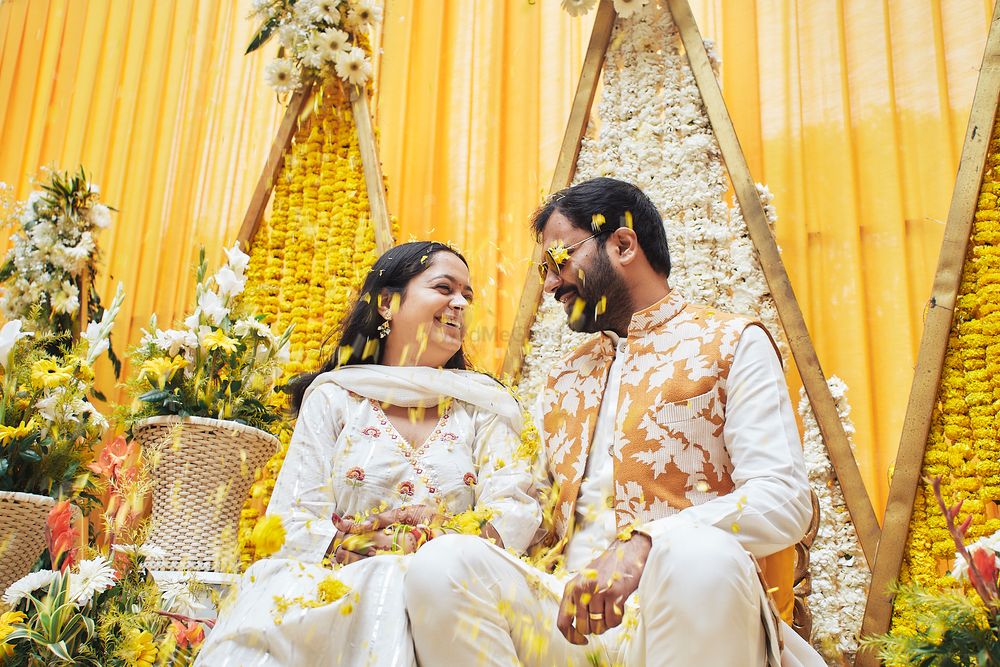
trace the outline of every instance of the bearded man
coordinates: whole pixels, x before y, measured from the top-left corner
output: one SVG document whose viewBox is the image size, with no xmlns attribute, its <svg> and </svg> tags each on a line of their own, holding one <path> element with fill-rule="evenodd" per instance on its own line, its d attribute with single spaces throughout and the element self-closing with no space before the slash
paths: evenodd
<svg viewBox="0 0 1000 667">
<path fill-rule="evenodd" d="M 551 370 L 540 401 L 541 431 L 553 499 L 551 543 L 565 551 L 563 566 L 554 574 L 543 572 L 480 539 L 453 534 L 431 541 L 414 555 L 405 581 L 408 612 L 419 661 L 425 665 L 700 665 L 724 667 L 775 665 L 824 665 L 818 654 L 778 618 L 777 609 L 791 615 L 792 546 L 803 537 L 811 517 L 811 502 L 798 432 L 780 361 L 771 337 L 758 321 L 691 304 L 669 286 L 670 260 L 663 223 L 654 204 L 635 185 L 600 177 L 558 192 L 534 214 L 533 229 L 545 249 L 544 289 L 564 305 L 571 329 L 602 334 L 572 352 Z"/>
</svg>

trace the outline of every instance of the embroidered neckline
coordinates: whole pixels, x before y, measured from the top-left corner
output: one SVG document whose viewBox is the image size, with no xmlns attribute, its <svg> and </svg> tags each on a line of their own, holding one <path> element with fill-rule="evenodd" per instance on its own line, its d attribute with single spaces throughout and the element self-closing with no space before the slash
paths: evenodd
<svg viewBox="0 0 1000 667">
<path fill-rule="evenodd" d="M 640 337 L 644 334 L 661 327 L 681 312 L 687 304 L 677 289 L 671 289 L 669 293 L 662 299 L 649 307 L 634 313 L 630 322 L 628 330 L 628 339 Z"/>
<path fill-rule="evenodd" d="M 421 459 L 431 444 L 441 436 L 451 415 L 453 402 L 449 402 L 440 416 L 433 430 L 419 447 L 415 448 L 400 434 L 382 408 L 379 402 L 373 399 L 368 399 L 381 425 L 385 428 L 386 432 L 395 443 L 399 451 L 431 494 L 435 494 L 438 489 L 438 484 L 425 469 Z M 398 489 L 400 493 L 404 493 L 403 486 L 407 482 L 403 482 Z M 408 495 L 412 495 L 412 484 L 409 491 Z"/>
</svg>

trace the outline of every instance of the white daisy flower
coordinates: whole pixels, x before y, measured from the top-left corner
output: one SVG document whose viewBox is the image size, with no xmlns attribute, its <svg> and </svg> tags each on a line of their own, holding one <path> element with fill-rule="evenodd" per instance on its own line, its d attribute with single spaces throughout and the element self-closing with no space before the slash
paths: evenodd
<svg viewBox="0 0 1000 667">
<path fill-rule="evenodd" d="M 69 281 L 65 280 L 60 283 L 59 289 L 53 292 L 50 297 L 51 306 L 54 312 L 70 314 L 75 313 L 79 307 L 79 290 L 77 286 Z"/>
<path fill-rule="evenodd" d="M 298 88 L 300 84 L 300 79 L 299 74 L 292 61 L 286 58 L 277 58 L 268 65 L 265 69 L 265 82 L 274 89 L 277 93 L 282 94 L 291 92 Z"/>
<path fill-rule="evenodd" d="M 311 10 L 311 16 L 314 21 L 324 21 L 332 25 L 336 25 L 340 23 L 341 19 L 341 13 L 338 8 L 339 4 L 339 0 L 315 0 Z"/>
<path fill-rule="evenodd" d="M 318 35 L 327 49 L 335 53 L 350 48 L 348 33 L 344 31 L 334 28 L 322 31 Z"/>
<path fill-rule="evenodd" d="M 292 49 L 299 39 L 299 32 L 295 26 L 290 24 L 285 24 L 278 28 L 277 35 L 280 45 L 288 49 Z"/>
<path fill-rule="evenodd" d="M 41 570 L 29 574 L 19 579 L 9 586 L 3 595 L 2 601 L 13 609 L 19 602 L 30 594 L 40 589 L 47 589 L 52 582 L 56 577 L 58 573 L 52 570 Z"/>
<path fill-rule="evenodd" d="M 86 606 L 92 599 L 94 595 L 114 586 L 115 582 L 115 574 L 114 569 L 110 561 L 103 557 L 99 557 L 94 559 L 84 560 L 79 563 L 76 572 L 69 575 L 69 598 L 81 607 Z"/>
<path fill-rule="evenodd" d="M 188 581 L 171 581 L 158 584 L 161 595 L 163 609 L 169 612 L 192 616 L 207 609 L 206 605 L 201 602 L 191 590 Z"/>
<path fill-rule="evenodd" d="M 562 0 L 562 8 L 573 17 L 581 16 L 587 13 L 597 4 L 597 0 Z"/>
<path fill-rule="evenodd" d="M 300 57 L 303 64 L 307 67 L 317 69 L 322 67 L 324 60 L 323 56 L 325 49 L 324 42 L 318 34 L 314 34 L 308 41 Z"/>
<path fill-rule="evenodd" d="M 348 15 L 347 20 L 348 25 L 355 29 L 362 29 L 381 20 L 381 9 L 368 0 L 360 0 L 354 3 Z"/>
<path fill-rule="evenodd" d="M 351 84 L 364 85 L 370 76 L 372 71 L 371 64 L 366 58 L 363 50 L 357 47 L 353 47 L 348 51 L 343 51 L 338 54 L 336 62 L 336 72 L 339 77 L 346 80 Z"/>
<path fill-rule="evenodd" d="M 614 0 L 613 4 L 617 15 L 622 18 L 628 18 L 641 11 L 648 5 L 649 0 Z"/>
</svg>

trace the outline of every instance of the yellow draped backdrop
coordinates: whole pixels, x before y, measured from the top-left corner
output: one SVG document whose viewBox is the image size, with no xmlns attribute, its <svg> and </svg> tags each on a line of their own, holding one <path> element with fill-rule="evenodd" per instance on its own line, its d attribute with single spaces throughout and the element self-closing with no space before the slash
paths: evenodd
<svg viewBox="0 0 1000 667">
<path fill-rule="evenodd" d="M 691 0 L 704 35 L 715 40 L 723 59 L 723 87 L 754 176 L 776 192 L 779 242 L 826 372 L 842 376 L 850 386 L 861 466 L 879 510 L 885 502 L 886 474 L 896 448 L 920 332 L 922 311 L 932 276 L 990 13 L 989 0 L 798 0 Z M 23 199 L 43 164 L 69 169 L 83 163 L 100 185 L 106 201 L 122 211 L 102 240 L 107 269 L 97 284 L 107 296 L 120 279 L 130 295 L 116 331 L 117 345 L 136 341 L 151 312 L 170 322 L 189 306 L 193 282 L 190 270 L 199 244 L 215 259 L 234 237 L 283 109 L 261 80 L 266 55 L 242 56 L 253 29 L 246 0 L 149 2 L 144 0 L 5 0 L 0 3 L 0 177 Z M 525 221 L 549 183 L 593 17 L 569 18 L 554 0 L 387 0 L 377 77 L 376 109 L 391 210 L 400 220 L 403 235 L 452 241 L 468 253 L 480 296 L 473 335 L 476 358 L 485 368 L 498 368 L 531 249 Z M 98 376 L 105 389 L 112 385 L 107 367 Z"/>
</svg>

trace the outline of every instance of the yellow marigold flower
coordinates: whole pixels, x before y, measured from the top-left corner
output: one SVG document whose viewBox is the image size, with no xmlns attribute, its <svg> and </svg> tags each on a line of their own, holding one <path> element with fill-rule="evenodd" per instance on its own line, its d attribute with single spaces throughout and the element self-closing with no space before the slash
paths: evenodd
<svg viewBox="0 0 1000 667">
<path fill-rule="evenodd" d="M 5 445 L 14 440 L 29 435 L 36 427 L 33 417 L 26 425 L 22 419 L 18 426 L 12 426 L 0 425 L 0 443 Z"/>
<path fill-rule="evenodd" d="M 210 350 L 222 349 L 228 353 L 232 353 L 236 352 L 238 342 L 234 339 L 229 337 L 220 329 L 216 329 L 204 337 L 201 342 L 203 347 Z"/>
<path fill-rule="evenodd" d="M 334 576 L 331 575 L 321 581 L 318 585 L 318 595 L 319 601 L 328 604 L 340 599 L 350 592 L 351 588 Z"/>
<path fill-rule="evenodd" d="M 128 632 L 127 638 L 121 651 L 123 659 L 129 667 L 154 667 L 158 651 L 152 633 L 138 628 L 131 628 Z"/>
<path fill-rule="evenodd" d="M 31 382 L 36 387 L 50 389 L 66 384 L 72 377 L 72 369 L 58 365 L 55 361 L 46 358 L 35 362 L 32 366 L 31 373 Z"/>
<path fill-rule="evenodd" d="M 267 557 L 277 552 L 283 546 L 286 535 L 285 530 L 280 518 L 275 515 L 270 515 L 257 522 L 252 532 L 251 539 L 255 547 L 258 557 Z"/>
<path fill-rule="evenodd" d="M 565 245 L 560 241 L 549 249 L 549 255 L 556 264 L 560 266 L 570 257 L 569 252 Z"/>
</svg>

